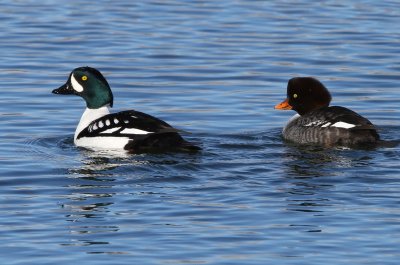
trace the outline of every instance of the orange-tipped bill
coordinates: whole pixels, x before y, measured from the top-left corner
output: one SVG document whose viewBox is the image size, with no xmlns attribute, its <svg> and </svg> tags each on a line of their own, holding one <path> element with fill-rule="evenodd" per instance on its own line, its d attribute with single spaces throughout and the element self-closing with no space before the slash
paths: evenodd
<svg viewBox="0 0 400 265">
<path fill-rule="evenodd" d="M 290 106 L 289 103 L 289 99 L 285 99 L 284 101 L 278 104 L 274 107 L 275 109 L 284 110 L 291 110 L 292 108 L 291 104 Z"/>
</svg>

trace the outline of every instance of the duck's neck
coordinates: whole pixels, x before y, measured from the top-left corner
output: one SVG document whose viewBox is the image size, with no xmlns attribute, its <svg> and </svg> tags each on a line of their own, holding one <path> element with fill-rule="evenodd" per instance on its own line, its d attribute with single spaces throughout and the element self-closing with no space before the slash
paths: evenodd
<svg viewBox="0 0 400 265">
<path fill-rule="evenodd" d="M 75 132 L 74 139 L 75 140 L 80 132 L 85 128 L 93 121 L 110 113 L 109 109 L 109 105 L 105 105 L 105 106 L 95 109 L 86 108 L 86 109 L 81 117 L 80 121 L 77 127 Z"/>
</svg>

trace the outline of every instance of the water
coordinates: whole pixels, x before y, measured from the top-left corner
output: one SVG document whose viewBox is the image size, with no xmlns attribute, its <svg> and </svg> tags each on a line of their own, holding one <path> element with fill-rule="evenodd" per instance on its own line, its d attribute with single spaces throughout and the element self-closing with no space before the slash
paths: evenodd
<svg viewBox="0 0 400 265">
<path fill-rule="evenodd" d="M 287 80 L 294 76 L 316 76 L 333 92 L 334 104 L 350 107 L 368 118 L 379 127 L 382 138 L 389 141 L 399 140 L 400 5 L 397 1 L 222 1 L 70 1 L 28 1 L 3 1 L 0 7 L 0 87 L 0 195 L 0 255 L 2 264 L 70 264 L 75 261 L 87 264 L 398 264 L 400 241 L 400 191 L 399 146 L 362 150 L 298 147 L 283 142 L 280 136 L 281 129 L 293 113 L 272 110 L 285 97 Z M 79 97 L 55 96 L 50 92 L 64 83 L 71 69 L 86 65 L 101 69 L 114 91 L 114 111 L 134 108 L 163 119 L 176 127 L 192 132 L 184 137 L 201 145 L 204 151 L 197 154 L 154 154 L 130 155 L 92 152 L 74 147 L 72 136 L 85 105 Z"/>
</svg>

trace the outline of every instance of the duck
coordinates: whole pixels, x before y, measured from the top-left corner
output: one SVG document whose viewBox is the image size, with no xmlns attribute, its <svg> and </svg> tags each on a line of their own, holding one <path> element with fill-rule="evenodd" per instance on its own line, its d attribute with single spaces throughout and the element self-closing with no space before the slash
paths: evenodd
<svg viewBox="0 0 400 265">
<path fill-rule="evenodd" d="M 180 134 L 181 130 L 176 129 L 164 121 L 145 113 L 134 110 L 127 110 L 115 113 L 111 113 L 109 109 L 113 107 L 113 94 L 109 85 L 106 79 L 99 70 L 87 66 L 76 68 L 70 73 L 67 82 L 60 87 L 52 91 L 53 94 L 64 95 L 77 95 L 84 99 L 86 103 L 86 108 L 83 113 L 74 134 L 74 144 L 79 147 L 83 147 L 89 149 L 98 149 L 123 150 L 132 153 L 175 151 L 199 151 L 201 148 L 183 139 Z"/>
<path fill-rule="evenodd" d="M 283 110 L 293 110 L 297 112 L 287 123 L 282 132 L 283 138 L 288 141 L 299 144 L 305 144 L 318 145 L 327 147 L 338 146 L 350 147 L 368 144 L 375 144 L 381 139 L 375 126 L 366 118 L 352 110 L 341 106 L 330 106 L 332 96 L 326 87 L 317 79 L 313 77 L 295 77 L 288 80 L 287 91 L 287 98 L 282 102 L 276 105 L 274 109 Z"/>
</svg>

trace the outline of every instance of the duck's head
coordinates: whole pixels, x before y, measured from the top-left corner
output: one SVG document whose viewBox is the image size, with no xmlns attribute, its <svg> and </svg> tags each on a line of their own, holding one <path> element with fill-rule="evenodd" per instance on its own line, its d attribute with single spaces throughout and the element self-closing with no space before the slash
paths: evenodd
<svg viewBox="0 0 400 265">
<path fill-rule="evenodd" d="M 310 77 L 298 77 L 289 79 L 287 89 L 287 98 L 281 103 L 275 106 L 275 109 L 286 110 L 295 110 L 298 114 L 302 115 L 307 113 L 313 110 L 329 106 L 331 100 L 331 96 L 329 92 L 325 86 L 321 82 L 314 78 Z"/>
<path fill-rule="evenodd" d="M 87 67 L 80 67 L 73 70 L 70 75 L 66 83 L 57 89 L 53 90 L 52 93 L 57 94 L 72 94 L 80 96 L 85 100 L 88 108 L 93 109 L 99 108 L 108 104 L 111 108 L 113 104 L 113 96 L 112 92 L 108 83 L 101 73 L 97 70 L 93 68 Z"/>
</svg>

